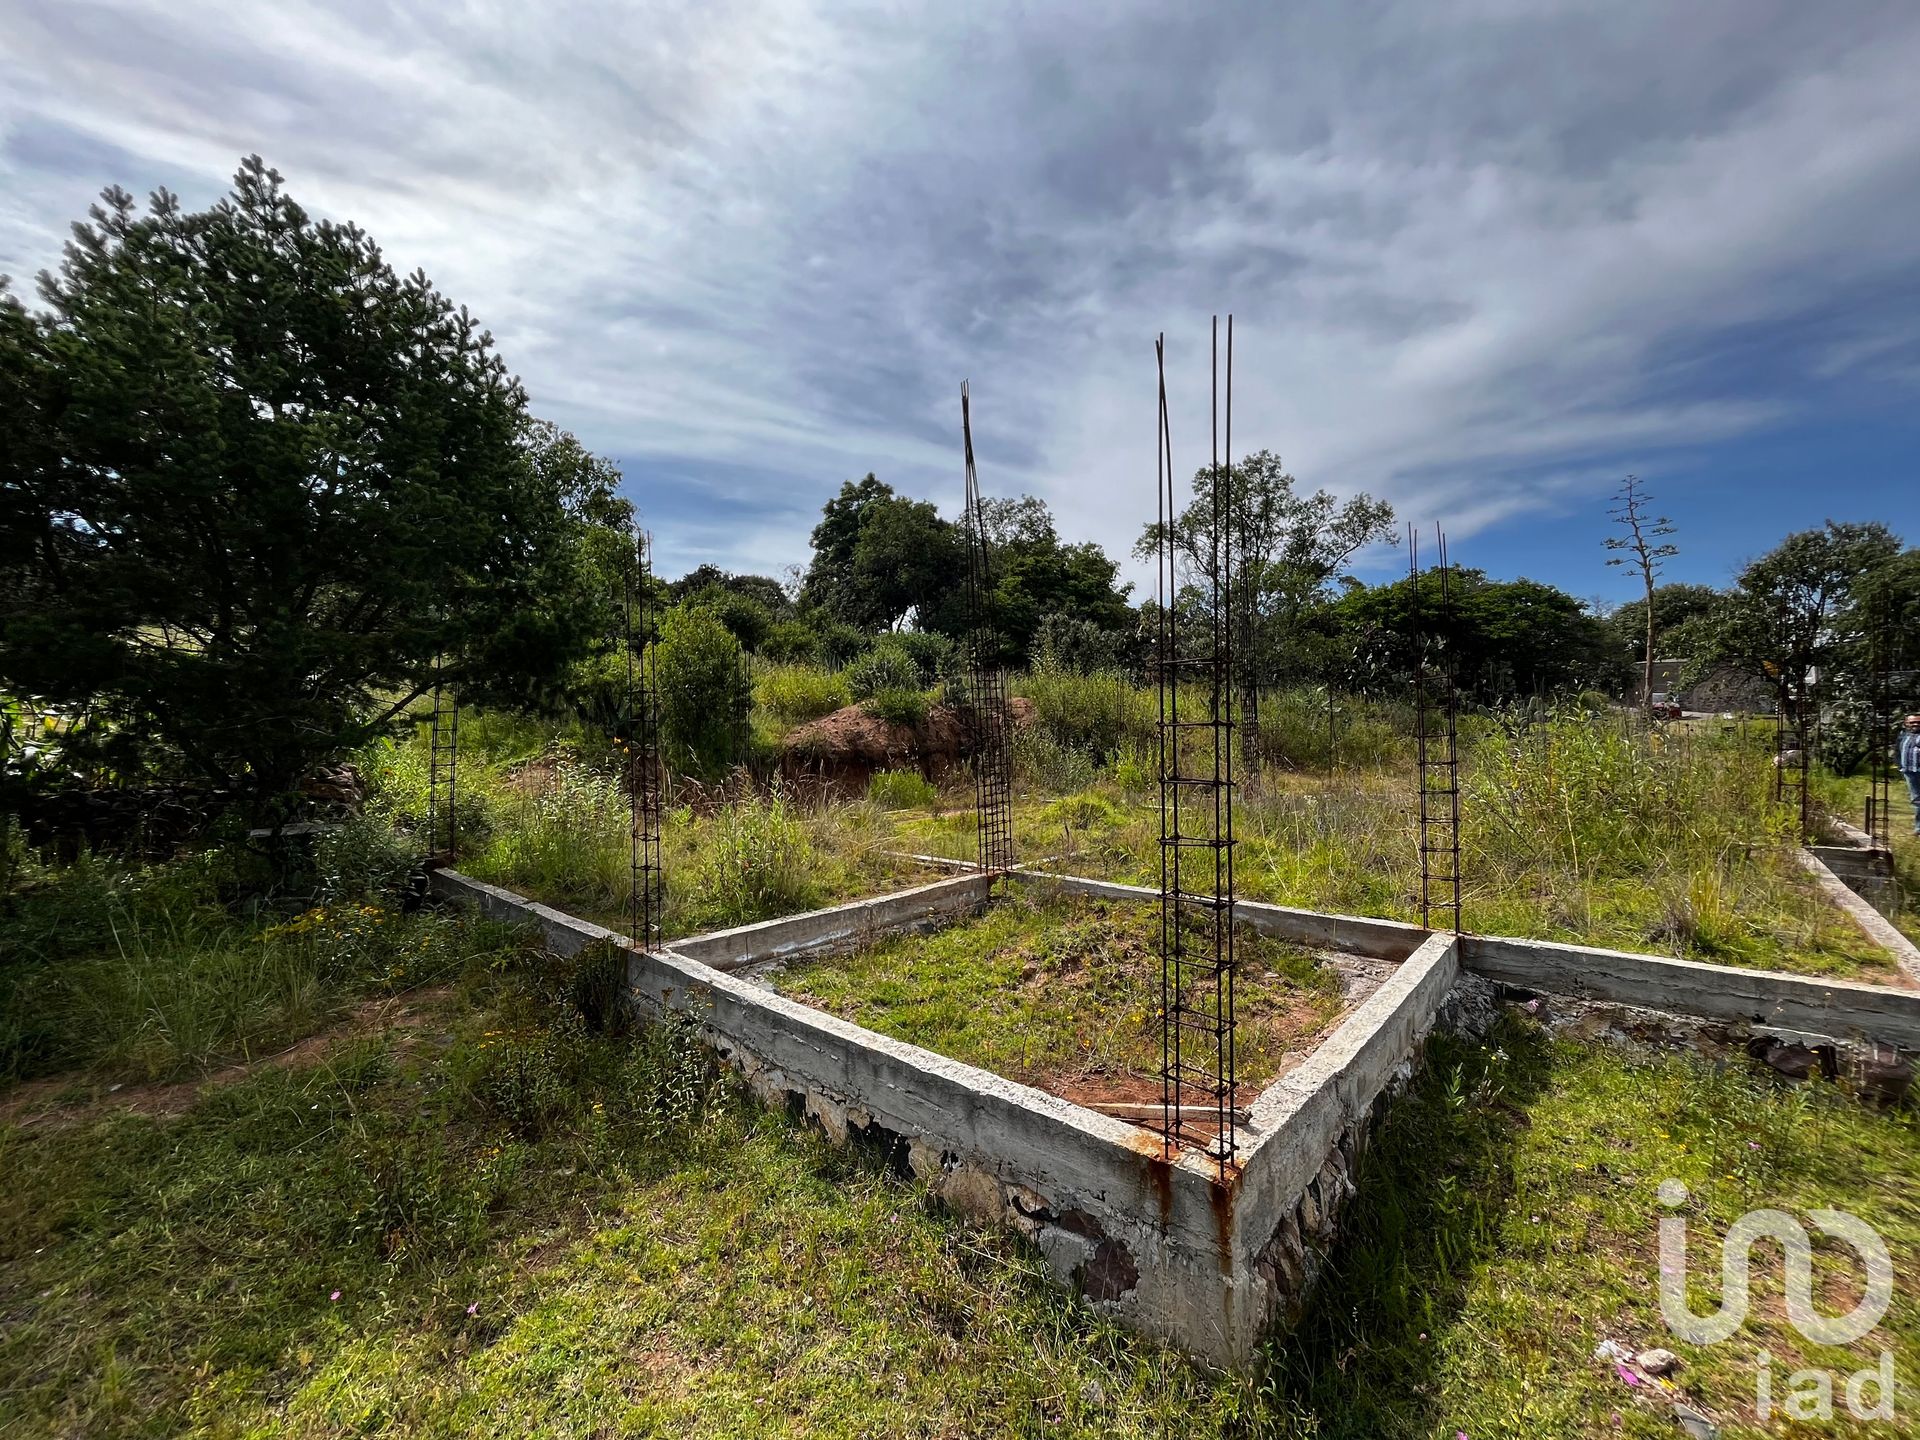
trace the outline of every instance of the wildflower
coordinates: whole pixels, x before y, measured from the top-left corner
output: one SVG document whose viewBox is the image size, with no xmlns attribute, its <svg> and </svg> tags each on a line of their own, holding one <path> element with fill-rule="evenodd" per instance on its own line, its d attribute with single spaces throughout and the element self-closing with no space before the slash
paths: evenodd
<svg viewBox="0 0 1920 1440">
<path fill-rule="evenodd" d="M 338 1302 L 342 1294 L 342 1290 L 334 1289 L 329 1297 L 331 1302 Z"/>
<path fill-rule="evenodd" d="M 478 1306 L 478 1301 L 471 1303 L 467 1308 L 465 1313 L 469 1316 L 473 1316 L 477 1314 Z"/>
</svg>

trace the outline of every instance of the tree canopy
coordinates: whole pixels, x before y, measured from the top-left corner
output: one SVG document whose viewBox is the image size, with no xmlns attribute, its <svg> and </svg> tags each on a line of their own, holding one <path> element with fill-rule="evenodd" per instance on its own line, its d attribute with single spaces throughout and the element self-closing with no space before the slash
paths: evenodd
<svg viewBox="0 0 1920 1440">
<path fill-rule="evenodd" d="M 1795 704 L 1812 672 L 1828 669 L 1858 653 L 1864 621 L 1858 603 L 1870 576 L 1901 554 L 1901 543 L 1884 524 L 1844 523 L 1829 520 L 1822 528 L 1795 533 L 1740 572 L 1735 589 L 1716 613 L 1700 663 L 1726 665 L 1772 683 L 1782 706 Z"/>
<path fill-rule="evenodd" d="M 1329 599 L 1329 590 L 1355 554 L 1369 544 L 1394 538 L 1392 506 L 1361 493 L 1343 502 L 1323 488 L 1304 495 L 1278 456 L 1266 449 L 1248 454 L 1225 471 L 1233 539 L 1234 593 L 1230 601 L 1241 629 L 1239 644 L 1253 674 L 1263 683 L 1322 667 L 1312 628 L 1300 622 Z M 1195 471 L 1190 504 L 1164 528 L 1159 521 L 1146 526 L 1133 551 L 1143 561 L 1156 557 L 1164 532 L 1172 537 L 1187 610 L 1199 605 L 1202 589 L 1213 589 L 1214 476 L 1210 466 Z"/>
<path fill-rule="evenodd" d="M 1609 629 L 1576 598 L 1552 586 L 1524 578 L 1511 581 L 1492 581 L 1480 570 L 1454 566 L 1450 578 L 1450 601 L 1443 611 L 1439 572 L 1423 572 L 1417 590 L 1408 578 L 1384 586 L 1354 588 L 1329 607 L 1328 615 L 1344 658 L 1342 680 L 1360 687 L 1404 685 L 1428 639 L 1444 642 L 1451 653 L 1462 692 L 1487 703 L 1558 690 L 1614 687 L 1622 677 L 1622 660 Z"/>
<path fill-rule="evenodd" d="M 107 702 L 120 740 L 168 746 L 203 775 L 244 789 L 257 811 L 294 786 L 315 759 L 362 741 L 410 705 L 443 665 L 446 678 L 465 692 L 524 696 L 554 684 L 606 631 L 606 601 L 593 582 L 585 533 L 625 522 L 614 473 L 561 432 L 531 422 L 524 393 L 477 322 L 417 273 L 398 276 L 360 228 L 311 218 L 285 191 L 281 177 L 253 156 L 241 166 L 229 195 L 201 213 L 158 191 L 142 215 L 126 192 L 111 188 L 76 228 L 58 273 L 41 275 L 42 311 L 0 304 L 0 389 L 6 397 L 0 523 L 0 683 L 37 698 Z"/>
</svg>

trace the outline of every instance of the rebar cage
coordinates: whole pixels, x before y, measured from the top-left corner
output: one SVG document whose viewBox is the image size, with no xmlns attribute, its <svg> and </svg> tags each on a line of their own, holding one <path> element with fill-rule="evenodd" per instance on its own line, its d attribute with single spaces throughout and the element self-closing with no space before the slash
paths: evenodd
<svg viewBox="0 0 1920 1440">
<path fill-rule="evenodd" d="M 1891 747 L 1898 743 L 1891 697 L 1891 655 L 1886 624 L 1875 623 L 1870 642 L 1871 687 L 1869 697 L 1868 794 L 1865 801 L 1864 826 L 1871 849 L 1881 856 L 1890 856 L 1892 762 Z"/>
<path fill-rule="evenodd" d="M 976 858 L 979 869 L 993 877 L 1003 876 L 1014 864 L 1011 768 L 1011 740 L 1005 674 L 1000 662 L 1000 641 L 993 622 L 992 587 L 987 525 L 979 488 L 971 432 L 969 384 L 961 383 L 965 484 L 964 516 L 968 563 L 969 649 L 968 706 L 971 718 L 976 799 Z"/>
<path fill-rule="evenodd" d="M 1418 531 L 1408 526 L 1411 628 L 1417 647 L 1415 662 L 1417 836 L 1420 866 L 1419 906 L 1422 926 L 1432 929 L 1437 917 L 1456 934 L 1461 928 L 1460 782 L 1457 737 L 1457 679 L 1451 644 L 1451 583 L 1445 535 L 1436 525 L 1439 590 L 1436 623 L 1429 629 L 1420 599 L 1421 576 Z"/>
<path fill-rule="evenodd" d="M 658 698 L 650 643 L 655 629 L 650 536 L 636 529 L 634 540 L 634 563 L 629 572 L 625 598 L 627 707 L 626 768 L 630 807 L 630 870 L 629 921 L 632 944 L 643 951 L 657 948 L 662 943 L 665 895 L 661 850 L 664 779 L 660 759 Z"/>
<path fill-rule="evenodd" d="M 1809 717 L 1810 699 L 1804 677 L 1798 686 L 1784 686 L 1775 714 L 1773 797 L 1775 801 L 1790 808 L 1796 817 L 1797 835 L 1802 842 L 1809 836 L 1810 802 L 1808 782 L 1813 734 Z"/>
<path fill-rule="evenodd" d="M 1181 625 L 1183 583 L 1172 525 L 1179 509 L 1170 438 L 1164 334 L 1155 341 L 1158 376 L 1157 503 L 1159 508 L 1157 678 L 1160 827 L 1162 1127 L 1169 1153 L 1181 1142 L 1203 1145 L 1218 1161 L 1223 1179 L 1235 1158 L 1234 869 L 1234 629 L 1232 576 L 1235 558 L 1229 478 L 1220 461 L 1222 402 L 1219 321 L 1213 323 L 1212 444 L 1208 554 L 1185 588 L 1195 614 L 1190 625 Z M 1227 317 L 1224 406 L 1227 455 L 1232 447 L 1232 316 Z"/>
<path fill-rule="evenodd" d="M 458 758 L 458 705 L 453 688 L 444 678 L 442 661 L 436 660 L 429 733 L 429 782 L 427 832 L 428 854 L 450 864 L 456 859 L 457 841 L 456 801 Z"/>
</svg>

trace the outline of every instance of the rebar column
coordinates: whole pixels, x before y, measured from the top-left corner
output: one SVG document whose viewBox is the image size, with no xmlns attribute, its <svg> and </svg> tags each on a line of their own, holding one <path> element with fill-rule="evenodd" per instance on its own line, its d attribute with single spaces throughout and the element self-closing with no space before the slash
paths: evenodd
<svg viewBox="0 0 1920 1440">
<path fill-rule="evenodd" d="M 430 727 L 429 780 L 427 846 L 429 856 L 451 864 L 456 857 L 457 845 L 456 801 L 458 756 L 458 705 L 452 686 L 444 680 L 442 662 L 436 658 Z"/>
<path fill-rule="evenodd" d="M 1005 675 L 1000 663 L 999 638 L 993 622 L 992 589 L 987 526 L 980 493 L 971 434 L 969 384 L 963 381 L 961 392 L 965 478 L 964 517 L 968 560 L 969 660 L 968 704 L 972 728 L 976 805 L 976 860 L 980 870 L 996 880 L 1012 868 L 1014 851 L 1011 806 L 1011 741 Z"/>
<path fill-rule="evenodd" d="M 1804 842 L 1807 836 L 1809 815 L 1808 772 L 1810 761 L 1810 740 L 1806 712 L 1807 698 L 1804 674 L 1799 685 L 1782 685 L 1780 702 L 1776 710 L 1773 793 L 1776 802 L 1789 807 L 1795 818 L 1798 838 Z"/>
<path fill-rule="evenodd" d="M 1409 525 L 1410 605 L 1417 651 L 1415 664 L 1418 830 L 1421 924 L 1432 930 L 1437 918 L 1456 934 L 1461 929 L 1460 841 L 1460 791 L 1457 735 L 1457 686 L 1451 643 L 1451 581 L 1444 533 L 1435 526 L 1440 589 L 1437 633 L 1427 630 L 1420 601 L 1421 577 L 1417 531 Z"/>
<path fill-rule="evenodd" d="M 1888 643 L 1888 628 L 1883 622 L 1875 624 L 1871 643 L 1870 740 L 1868 751 L 1869 785 L 1864 818 L 1871 849 L 1881 856 L 1890 856 L 1892 745 L 1897 744 L 1897 731 L 1891 707 L 1890 647 Z"/>
<path fill-rule="evenodd" d="M 628 575 L 625 606 L 627 707 L 626 777 L 630 806 L 630 890 L 628 906 L 631 944 L 644 952 L 659 947 L 663 937 L 665 890 L 661 853 L 664 778 L 660 759 L 658 698 L 650 643 L 654 627 L 650 536 L 636 529 L 634 540 L 634 564 Z"/>
<path fill-rule="evenodd" d="M 1236 1079 L 1234 995 L 1234 696 L 1233 529 L 1228 476 L 1220 461 L 1222 402 L 1218 317 L 1213 331 L 1213 439 L 1210 478 L 1210 535 L 1207 559 L 1194 579 L 1202 610 L 1186 635 L 1175 611 L 1182 586 L 1171 522 L 1177 511 L 1166 385 L 1164 334 L 1155 341 L 1158 372 L 1157 503 L 1159 511 L 1157 677 L 1160 816 L 1161 983 L 1163 1131 L 1169 1156 L 1182 1144 L 1199 1144 L 1217 1160 L 1223 1181 L 1235 1159 Z M 1228 316 L 1224 400 L 1226 452 L 1231 455 L 1232 321 Z"/>
</svg>

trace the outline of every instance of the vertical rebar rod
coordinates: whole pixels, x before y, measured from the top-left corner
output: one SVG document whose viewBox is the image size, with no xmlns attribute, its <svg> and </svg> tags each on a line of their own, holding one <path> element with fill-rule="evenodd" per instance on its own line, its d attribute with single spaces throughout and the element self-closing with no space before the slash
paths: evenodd
<svg viewBox="0 0 1920 1440">
<path fill-rule="evenodd" d="M 662 862 L 663 775 L 660 760 L 657 687 L 647 646 L 653 630 L 650 536 L 636 527 L 634 538 L 634 562 L 627 585 L 626 600 L 628 715 L 627 775 L 630 809 L 630 871 L 629 920 L 632 945 L 643 951 L 655 949 L 663 940 L 665 880 Z"/>
<path fill-rule="evenodd" d="M 1865 809 L 1866 830 L 1871 848 L 1883 856 L 1890 855 L 1892 766 L 1889 751 L 1897 733 L 1891 707 L 1890 647 L 1888 643 L 1888 628 L 1883 621 L 1876 621 L 1872 632 L 1871 647 L 1872 687 L 1870 697 L 1869 791 Z"/>
<path fill-rule="evenodd" d="M 994 624 L 988 532 L 971 434 L 970 385 L 963 381 L 961 388 L 965 482 L 964 519 L 968 561 L 967 581 L 970 635 L 970 695 L 976 799 L 976 859 L 981 872 L 1000 878 L 1013 867 L 1011 740 L 1004 670 L 1000 663 L 998 635 Z"/>
<path fill-rule="evenodd" d="M 1176 611 L 1181 586 L 1173 518 L 1178 514 L 1166 396 L 1164 335 L 1157 342 L 1159 425 L 1156 465 L 1160 522 L 1157 580 L 1162 596 L 1157 672 L 1160 713 L 1163 1129 L 1170 1155 L 1178 1144 L 1199 1142 L 1217 1160 L 1223 1181 L 1235 1159 L 1236 1046 L 1234 932 L 1235 717 L 1241 678 L 1235 664 L 1235 538 L 1229 465 L 1222 463 L 1222 436 L 1231 455 L 1232 319 L 1228 319 L 1223 390 L 1218 319 L 1214 320 L 1210 463 L 1204 472 L 1207 537 L 1195 550 L 1196 623 L 1183 635 Z M 1181 718 L 1181 682 L 1190 679 L 1205 695 L 1205 718 Z"/>
<path fill-rule="evenodd" d="M 1438 625 L 1430 633 L 1420 599 L 1421 577 L 1418 531 L 1408 526 L 1409 579 L 1409 627 L 1415 648 L 1417 846 L 1420 866 L 1419 906 L 1422 926 L 1433 928 L 1437 916 L 1456 934 L 1461 926 L 1460 792 L 1457 725 L 1457 685 L 1451 643 L 1451 577 L 1444 534 L 1436 524 L 1436 557 L 1439 567 Z"/>
</svg>

